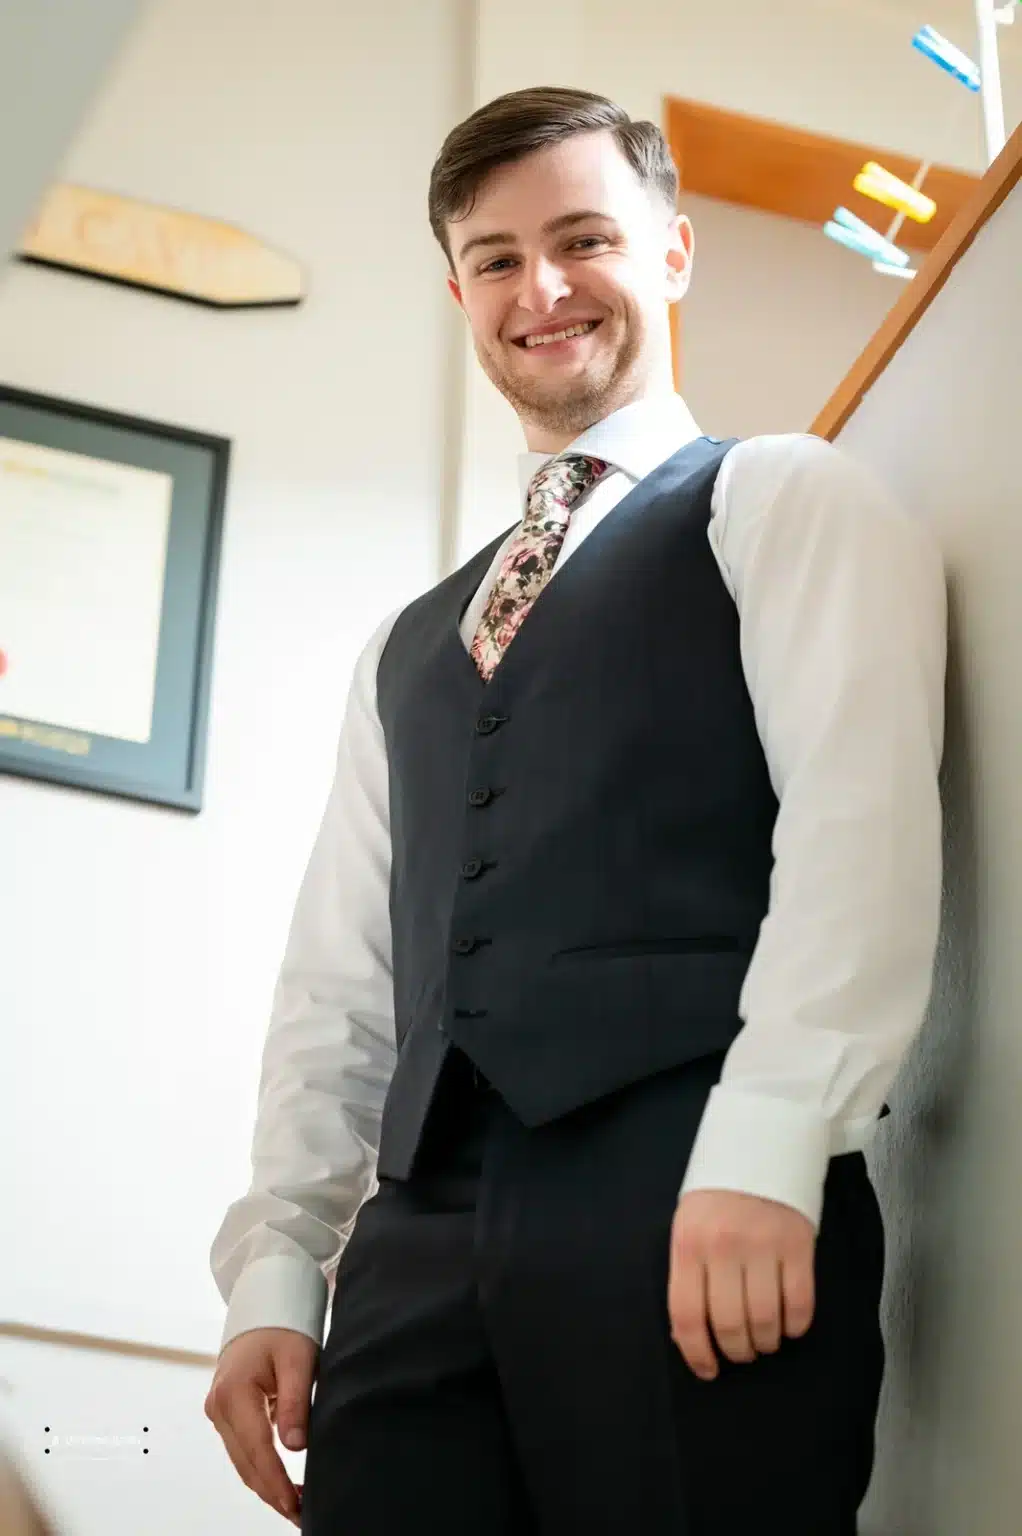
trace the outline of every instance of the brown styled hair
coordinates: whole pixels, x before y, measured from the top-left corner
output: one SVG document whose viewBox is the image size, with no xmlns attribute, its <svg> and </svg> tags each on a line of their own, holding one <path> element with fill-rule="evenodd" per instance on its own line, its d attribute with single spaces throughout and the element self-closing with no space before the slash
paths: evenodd
<svg viewBox="0 0 1022 1536">
<path fill-rule="evenodd" d="M 452 269 L 454 265 L 446 226 L 470 214 L 484 179 L 496 168 L 519 160 L 534 152 L 583 133 L 609 131 L 643 186 L 676 211 L 679 176 L 662 132 L 652 121 L 632 121 L 623 108 L 606 98 L 586 91 L 557 87 L 535 87 L 500 96 L 475 111 L 447 135 L 431 172 L 428 203 L 431 227 Z"/>
</svg>

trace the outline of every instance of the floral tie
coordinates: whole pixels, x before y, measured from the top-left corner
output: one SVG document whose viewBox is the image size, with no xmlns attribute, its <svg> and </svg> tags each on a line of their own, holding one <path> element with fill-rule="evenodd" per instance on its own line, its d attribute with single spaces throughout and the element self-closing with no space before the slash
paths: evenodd
<svg viewBox="0 0 1022 1536">
<path fill-rule="evenodd" d="M 523 524 L 504 558 L 471 645 L 471 655 L 483 680 L 489 681 L 503 655 L 551 575 L 566 533 L 573 505 L 608 470 L 607 462 L 589 456 L 572 455 L 551 460 L 537 472 L 530 484 Z"/>
</svg>

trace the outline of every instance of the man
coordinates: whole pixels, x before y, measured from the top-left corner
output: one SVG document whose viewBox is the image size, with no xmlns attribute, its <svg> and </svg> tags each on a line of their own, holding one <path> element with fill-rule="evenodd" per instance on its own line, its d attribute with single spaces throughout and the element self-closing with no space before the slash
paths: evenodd
<svg viewBox="0 0 1022 1536">
<path fill-rule="evenodd" d="M 245 1483 L 296 1520 L 299 1500 L 274 1449 L 271 1425 L 308 1448 L 300 1527 L 312 1536 L 522 1536 L 526 1533 L 851 1536 L 869 1478 L 884 1353 L 878 1324 L 883 1233 L 861 1150 L 928 1000 L 939 910 L 945 589 L 939 553 L 868 475 L 832 446 L 801 434 L 727 443 L 702 436 L 672 385 L 668 307 L 688 289 L 694 241 L 661 133 L 590 93 L 539 88 L 494 100 L 449 134 L 432 173 L 429 211 L 483 370 L 516 410 L 524 430 L 523 521 L 380 627 L 355 667 L 331 798 L 298 902 L 265 1049 L 250 1191 L 227 1212 L 211 1257 L 229 1317 L 206 1409 Z M 329 1330 L 321 1346 L 329 1275 L 337 1264 Z"/>
</svg>

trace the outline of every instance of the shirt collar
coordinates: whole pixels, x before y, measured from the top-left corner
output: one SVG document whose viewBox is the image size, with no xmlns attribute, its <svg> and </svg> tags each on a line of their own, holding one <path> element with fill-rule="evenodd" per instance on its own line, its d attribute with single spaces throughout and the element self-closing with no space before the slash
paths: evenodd
<svg viewBox="0 0 1022 1536">
<path fill-rule="evenodd" d="M 523 502 L 533 477 L 546 462 L 567 454 L 584 453 L 606 460 L 637 483 L 675 453 L 702 435 L 682 397 L 675 392 L 635 401 L 588 428 L 559 454 L 526 452 L 519 455 L 519 485 Z"/>
</svg>

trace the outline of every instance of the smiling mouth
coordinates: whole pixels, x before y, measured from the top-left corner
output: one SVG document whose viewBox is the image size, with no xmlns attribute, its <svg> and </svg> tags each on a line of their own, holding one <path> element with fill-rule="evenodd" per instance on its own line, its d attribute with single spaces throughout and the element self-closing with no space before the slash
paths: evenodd
<svg viewBox="0 0 1022 1536">
<path fill-rule="evenodd" d="M 557 331 L 542 334 L 537 333 L 516 339 L 515 344 L 528 351 L 588 334 L 597 328 L 601 321 L 592 320 L 578 323 Z"/>
</svg>

